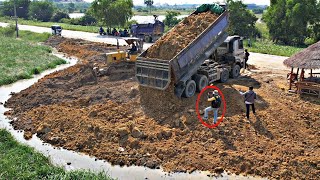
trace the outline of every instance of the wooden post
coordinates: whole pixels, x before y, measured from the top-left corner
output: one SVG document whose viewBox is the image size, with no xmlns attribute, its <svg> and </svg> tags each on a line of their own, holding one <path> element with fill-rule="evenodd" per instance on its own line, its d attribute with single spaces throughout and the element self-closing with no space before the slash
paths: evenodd
<svg viewBox="0 0 320 180">
<path fill-rule="evenodd" d="M 304 75 L 305 71 L 304 73 L 304 68 L 302 68 L 300 76 L 300 81 L 303 81 Z"/>
<path fill-rule="evenodd" d="M 292 79 L 293 69 L 294 69 L 292 66 L 290 75 L 289 80 L 289 90 L 293 89 L 292 88 Z"/>
<path fill-rule="evenodd" d="M 312 72 L 313 74 L 313 70 L 311 68 L 310 72 L 311 70 L 310 75 L 312 77 L 313 77 Z"/>
<path fill-rule="evenodd" d="M 297 71 L 296 75 L 297 73 L 297 79 L 299 75 L 299 70 L 300 70 L 298 67 Z"/>
</svg>

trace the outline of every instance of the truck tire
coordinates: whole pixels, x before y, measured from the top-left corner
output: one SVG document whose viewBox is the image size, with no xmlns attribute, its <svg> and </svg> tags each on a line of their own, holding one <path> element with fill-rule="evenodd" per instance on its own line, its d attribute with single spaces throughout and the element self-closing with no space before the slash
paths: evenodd
<svg viewBox="0 0 320 180">
<path fill-rule="evenodd" d="M 152 37 L 150 36 L 145 36 L 145 42 L 147 43 L 151 43 L 152 41 Z"/>
<path fill-rule="evenodd" d="M 220 82 L 222 82 L 223 83 L 228 81 L 229 77 L 229 71 L 226 69 L 225 69 L 221 72 L 220 77 Z"/>
<path fill-rule="evenodd" d="M 184 97 L 188 98 L 193 96 L 195 94 L 196 88 L 196 84 L 194 80 L 188 80 L 186 84 L 186 85 L 185 89 L 183 93 Z"/>
<path fill-rule="evenodd" d="M 196 83 L 196 88 L 197 92 L 202 92 L 200 91 L 208 85 L 208 78 L 204 75 L 196 74 L 194 78 L 194 80 Z"/>
<path fill-rule="evenodd" d="M 241 69 L 239 65 L 235 65 L 232 70 L 231 74 L 231 78 L 235 78 L 239 77 L 240 73 L 240 69 Z"/>
</svg>

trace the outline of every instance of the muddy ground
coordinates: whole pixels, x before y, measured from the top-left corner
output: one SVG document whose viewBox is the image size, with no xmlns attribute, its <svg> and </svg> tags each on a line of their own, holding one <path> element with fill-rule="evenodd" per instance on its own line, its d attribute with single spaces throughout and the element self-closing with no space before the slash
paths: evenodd
<svg viewBox="0 0 320 180">
<path fill-rule="evenodd" d="M 226 116 L 222 123 L 215 129 L 208 129 L 199 122 L 195 110 L 196 97 L 185 99 L 179 99 L 173 95 L 172 89 L 165 91 L 160 91 L 139 87 L 132 74 L 121 74 L 109 76 L 95 77 L 89 64 L 102 61 L 98 57 L 96 61 L 94 55 L 82 56 L 88 53 L 77 53 L 78 49 L 86 51 L 80 42 L 76 44 L 64 42 L 75 40 L 60 39 L 54 46 L 61 51 L 70 53 L 81 58 L 85 62 L 47 76 L 34 85 L 14 95 L 6 102 L 5 106 L 14 109 L 7 113 L 13 119 L 17 117 L 12 123 L 15 129 L 25 130 L 25 138 L 29 138 L 35 133 L 43 140 L 55 146 L 85 153 L 110 162 L 116 165 L 138 165 L 153 168 L 163 167 L 165 171 L 186 172 L 192 172 L 196 170 L 208 170 L 212 172 L 219 173 L 224 170 L 238 174 L 247 174 L 271 178 L 284 179 L 318 179 L 320 171 L 320 144 L 319 140 L 320 130 L 320 101 L 311 96 L 299 96 L 287 93 L 287 87 L 284 75 L 256 71 L 223 84 L 216 84 L 223 92 L 226 100 L 227 110 Z M 250 121 L 246 121 L 243 99 L 237 90 L 247 90 L 252 84 L 258 94 L 257 111 L 256 116 L 251 115 Z M 208 106 L 202 97 L 200 110 Z M 92 52 L 100 52 L 98 47 Z M 68 48 L 59 48 L 64 44 Z"/>
</svg>

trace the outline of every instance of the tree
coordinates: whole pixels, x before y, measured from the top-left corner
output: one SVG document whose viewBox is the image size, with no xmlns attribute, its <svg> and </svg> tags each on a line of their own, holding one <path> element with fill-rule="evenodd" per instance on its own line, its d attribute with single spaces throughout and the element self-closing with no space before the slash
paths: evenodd
<svg viewBox="0 0 320 180">
<path fill-rule="evenodd" d="M 29 6 L 31 1 L 29 0 L 16 0 L 16 6 L 17 16 L 21 18 L 27 19 L 28 17 L 28 12 Z M 2 11 L 2 15 L 5 16 L 14 16 L 14 0 L 8 0 L 10 1 L 5 1 L 3 4 Z"/>
<path fill-rule="evenodd" d="M 269 29 L 270 36 L 274 42 L 281 42 L 288 45 L 303 45 L 305 40 L 308 35 L 308 28 L 310 24 L 315 24 L 318 12 L 317 9 L 317 0 L 276 0 L 278 1 L 272 0 L 270 7 L 268 7 L 267 11 L 263 16 L 264 21 L 266 22 Z"/>
<path fill-rule="evenodd" d="M 148 5 L 146 6 L 149 7 L 150 12 L 151 14 L 151 9 L 154 2 L 153 0 L 144 0 L 144 4 Z"/>
<path fill-rule="evenodd" d="M 60 22 L 60 20 L 64 18 L 65 19 L 70 19 L 69 15 L 68 14 L 68 13 L 62 11 L 58 11 L 51 17 L 51 21 L 54 22 Z"/>
<path fill-rule="evenodd" d="M 73 3 L 69 3 L 68 6 L 68 11 L 69 13 L 73 13 L 74 12 L 76 8 L 75 9 L 75 4 Z"/>
<path fill-rule="evenodd" d="M 54 7 L 52 2 L 46 1 L 34 1 L 30 4 L 29 9 L 29 18 L 38 20 L 46 22 L 50 20 L 54 12 Z"/>
<path fill-rule="evenodd" d="M 172 27 L 179 23 L 180 21 L 176 16 L 180 15 L 180 12 L 172 11 L 167 11 L 165 17 L 164 24 L 169 27 Z"/>
<path fill-rule="evenodd" d="M 92 2 L 92 6 L 91 7 L 90 12 L 97 20 L 103 24 L 111 27 L 112 26 L 124 26 L 127 21 L 131 18 L 133 14 L 132 10 L 133 6 L 133 4 L 132 0 L 96 0 Z"/>
<path fill-rule="evenodd" d="M 229 20 L 230 20 L 228 32 L 232 35 L 236 34 L 242 36 L 246 37 L 250 37 L 259 35 L 259 33 L 255 26 L 256 21 L 258 20 L 256 16 L 249 10 L 248 10 L 246 5 L 241 2 L 243 1 L 238 1 L 228 0 L 229 9 L 230 15 Z"/>
<path fill-rule="evenodd" d="M 310 38 L 312 38 L 314 42 L 316 42 L 320 41 L 320 1 L 319 1 L 316 8 L 317 9 L 316 11 L 316 15 L 315 13 L 313 21 L 311 21 L 310 25 L 308 30 Z"/>
</svg>

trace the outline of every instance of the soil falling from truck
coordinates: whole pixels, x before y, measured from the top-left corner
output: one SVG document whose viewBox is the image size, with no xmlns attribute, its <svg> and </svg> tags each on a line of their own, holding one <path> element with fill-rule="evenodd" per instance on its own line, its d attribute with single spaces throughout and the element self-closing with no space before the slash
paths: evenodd
<svg viewBox="0 0 320 180">
<path fill-rule="evenodd" d="M 191 43 L 198 36 L 211 24 L 218 18 L 218 15 L 214 14 L 210 12 L 204 12 L 206 13 L 201 13 L 188 16 L 166 34 L 157 41 L 148 50 L 146 57 L 150 58 L 154 58 L 166 60 L 169 60 L 176 56 L 180 51 Z"/>
</svg>

